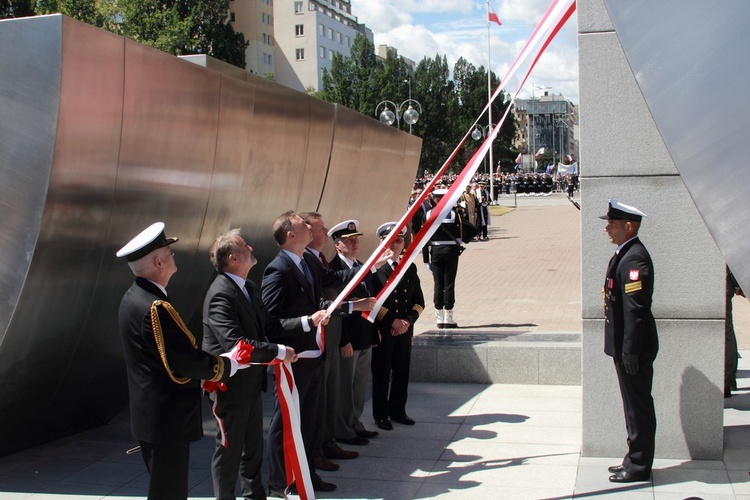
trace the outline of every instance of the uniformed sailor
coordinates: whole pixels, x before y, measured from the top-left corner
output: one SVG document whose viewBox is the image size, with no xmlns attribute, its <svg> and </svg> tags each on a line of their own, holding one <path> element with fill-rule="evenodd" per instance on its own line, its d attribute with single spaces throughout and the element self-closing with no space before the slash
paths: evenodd
<svg viewBox="0 0 750 500">
<path fill-rule="evenodd" d="M 392 420 L 405 425 L 414 425 L 415 421 L 407 415 L 406 411 L 412 342 L 415 322 L 420 316 L 424 308 L 424 299 L 416 266 L 412 263 L 378 312 L 375 323 L 378 331 L 378 340 L 372 352 L 372 400 L 373 416 L 378 427 L 385 430 L 392 430 Z M 394 258 L 378 270 L 375 281 L 377 292 L 383 288 L 391 275 L 399 264 L 400 256 L 404 249 L 406 232 L 405 227 L 389 248 L 393 251 Z M 397 222 L 389 222 L 380 226 L 375 233 L 383 240 L 397 227 Z"/>
<path fill-rule="evenodd" d="M 609 263 L 604 286 L 605 328 L 604 352 L 613 359 L 622 397 L 626 422 L 628 451 L 621 464 L 609 467 L 611 482 L 624 483 L 650 480 L 655 444 L 656 418 L 653 399 L 651 393 L 653 377 L 653 363 L 658 351 L 658 340 L 655 320 L 651 310 L 654 281 L 654 269 L 650 255 L 638 237 L 639 227 L 645 214 L 636 208 L 622 203 L 613 198 L 609 200 L 607 215 L 600 217 L 607 220 L 606 231 L 610 240 L 617 248 Z"/>
</svg>

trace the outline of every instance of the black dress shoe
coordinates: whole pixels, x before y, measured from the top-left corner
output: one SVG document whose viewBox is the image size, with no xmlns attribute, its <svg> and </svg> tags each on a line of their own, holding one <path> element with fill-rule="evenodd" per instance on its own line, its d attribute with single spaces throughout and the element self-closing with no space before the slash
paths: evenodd
<svg viewBox="0 0 750 500">
<path fill-rule="evenodd" d="M 608 471 L 611 473 L 617 473 L 624 470 L 624 467 L 621 463 L 620 465 L 616 465 L 608 467 Z"/>
<path fill-rule="evenodd" d="M 393 416 L 392 415 L 391 420 L 395 421 L 404 425 L 415 425 L 416 421 L 411 418 L 407 415 L 405 414 L 403 415 L 397 416 Z"/>
<path fill-rule="evenodd" d="M 345 450 L 337 446 L 328 446 L 323 451 L 325 456 L 330 459 L 344 460 L 357 458 L 359 455 L 359 453 L 355 451 Z"/>
<path fill-rule="evenodd" d="M 385 418 L 383 419 L 375 419 L 376 424 L 378 428 L 385 430 L 393 430 L 393 426 L 389 418 Z"/>
<path fill-rule="evenodd" d="M 326 482 L 317 474 L 313 473 L 311 478 L 314 491 L 328 492 L 336 490 L 337 486 L 335 484 Z"/>
<path fill-rule="evenodd" d="M 361 438 L 370 439 L 378 436 L 380 434 L 376 431 L 363 430 L 356 433 Z"/>
<path fill-rule="evenodd" d="M 337 442 L 343 443 L 351 445 L 360 446 L 365 445 L 369 443 L 368 439 L 357 436 L 350 438 L 342 438 L 344 439 L 336 438 Z"/>
<path fill-rule="evenodd" d="M 314 465 L 316 470 L 330 471 L 331 472 L 339 470 L 340 466 L 329 459 L 324 457 L 320 458 L 316 458 L 314 461 Z"/>
<path fill-rule="evenodd" d="M 623 470 L 609 477 L 609 481 L 615 483 L 625 483 L 638 482 L 649 481 L 650 477 L 650 473 L 644 474 L 632 474 L 626 471 L 627 470 Z"/>
</svg>

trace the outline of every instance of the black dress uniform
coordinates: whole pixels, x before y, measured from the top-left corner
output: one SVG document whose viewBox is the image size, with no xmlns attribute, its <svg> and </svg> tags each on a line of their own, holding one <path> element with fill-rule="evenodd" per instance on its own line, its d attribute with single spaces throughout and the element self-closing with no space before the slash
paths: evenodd
<svg viewBox="0 0 750 500">
<path fill-rule="evenodd" d="M 653 399 L 651 393 L 653 377 L 653 363 L 658 351 L 658 340 L 655 320 L 651 310 L 654 281 L 653 263 L 647 250 L 638 238 L 634 237 L 623 244 L 610 261 L 604 286 L 605 326 L 604 352 L 613 358 L 623 402 L 628 438 L 628 452 L 622 463 L 622 470 L 634 477 L 646 479 L 650 476 L 654 456 L 656 424 L 656 418 Z M 622 357 L 637 357 L 637 373 L 629 374 Z"/>
<path fill-rule="evenodd" d="M 392 418 L 398 418 L 406 415 L 405 409 L 408 395 L 408 387 L 410 368 L 410 359 L 414 329 L 414 324 L 423 311 L 425 304 L 416 266 L 412 263 L 396 287 L 384 303 L 376 318 L 376 325 L 379 335 L 379 340 L 373 349 L 372 362 L 372 400 L 373 416 L 376 421 Z M 376 274 L 376 287 L 378 292 L 383 288 L 395 268 L 390 263 L 381 267 Z M 397 319 L 407 319 L 411 325 L 403 335 L 392 336 L 390 332 L 392 322 Z"/>
<path fill-rule="evenodd" d="M 124 296 L 119 309 L 119 327 L 122 337 L 129 389 L 132 434 L 139 441 L 151 475 L 149 490 L 149 499 L 187 499 L 188 477 L 189 443 L 202 439 L 201 391 L 200 380 L 226 381 L 230 374 L 230 363 L 228 359 L 209 354 L 199 349 L 201 339 L 193 337 L 168 303 L 166 295 L 153 283 L 143 277 L 137 279 Z M 172 459 L 165 463 L 157 460 L 149 460 L 152 455 L 170 454 Z"/>
<path fill-rule="evenodd" d="M 143 457 L 150 474 L 148 498 L 152 500 L 185 500 L 188 493 L 189 444 L 203 437 L 201 407 L 201 379 L 213 382 L 226 382 L 231 374 L 231 361 L 227 358 L 212 355 L 200 350 L 201 337 L 193 337 L 178 314 L 168 302 L 166 292 L 157 284 L 143 277 L 137 277 L 134 283 L 124 295 L 119 308 L 118 324 L 121 335 L 128 382 L 132 434 L 139 441 Z M 165 238 L 163 223 L 157 222 L 148 227 L 116 253 L 118 257 L 126 257 L 129 262 L 136 262 L 158 249 L 176 242 L 177 238 Z"/>
<path fill-rule="evenodd" d="M 443 310 L 450 311 L 451 317 L 455 302 L 455 283 L 461 247 L 461 221 L 455 209 L 451 210 L 443 221 L 438 229 L 432 236 L 429 243 L 430 253 L 430 268 L 432 272 L 434 281 L 434 290 L 433 301 L 436 312 Z M 448 320 L 440 321 L 441 317 L 438 312 L 438 326 L 449 324 Z"/>
</svg>

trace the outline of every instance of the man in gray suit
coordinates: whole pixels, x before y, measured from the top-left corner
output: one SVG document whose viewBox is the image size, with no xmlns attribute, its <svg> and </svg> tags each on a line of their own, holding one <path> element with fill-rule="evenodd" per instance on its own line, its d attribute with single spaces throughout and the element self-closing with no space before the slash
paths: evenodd
<svg viewBox="0 0 750 500">
<path fill-rule="evenodd" d="M 253 346 L 250 361 L 254 363 L 267 363 L 275 359 L 292 362 L 297 358 L 293 348 L 266 342 L 266 333 L 277 325 L 264 308 L 257 286 L 246 278 L 250 270 L 257 262 L 250 247 L 241 236 L 239 229 L 233 229 L 215 239 L 210 251 L 210 260 L 218 273 L 206 295 L 203 311 L 203 350 L 216 355 L 230 351 L 238 341 L 243 340 Z M 213 410 L 218 426 L 216 445 L 211 466 L 215 497 L 220 500 L 233 500 L 239 471 L 243 498 L 266 498 L 261 475 L 263 451 L 263 423 L 261 391 L 265 384 L 265 366 L 257 365 L 243 369 L 226 383 L 226 391 L 217 391 L 212 394 Z"/>
</svg>

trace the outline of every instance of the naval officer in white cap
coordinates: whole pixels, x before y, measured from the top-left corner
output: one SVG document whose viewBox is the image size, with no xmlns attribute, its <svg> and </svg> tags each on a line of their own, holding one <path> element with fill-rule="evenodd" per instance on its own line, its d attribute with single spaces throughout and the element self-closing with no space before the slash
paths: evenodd
<svg viewBox="0 0 750 500">
<path fill-rule="evenodd" d="M 628 451 L 621 464 L 609 467 L 609 481 L 619 483 L 646 481 L 650 479 L 655 447 L 656 418 L 653 399 L 651 393 L 653 377 L 653 363 L 658 351 L 658 340 L 655 320 L 651 310 L 654 281 L 654 269 L 650 255 L 638 237 L 639 227 L 645 214 L 636 208 L 622 203 L 613 198 L 609 200 L 607 214 L 601 218 L 608 221 L 605 229 L 612 244 L 618 247 L 610 261 L 603 290 L 605 311 L 605 354 L 613 358 L 616 372 L 622 396 L 628 437 Z"/>
<path fill-rule="evenodd" d="M 132 434 L 138 440 L 150 477 L 148 499 L 185 500 L 188 494 L 189 443 L 202 438 L 201 400 L 201 379 L 217 383 L 226 381 L 237 368 L 237 362 L 226 357 L 210 355 L 199 348 L 200 339 L 196 340 L 168 301 L 166 286 L 177 269 L 170 246 L 179 239 L 165 237 L 163 222 L 157 222 L 148 227 L 117 252 L 116 256 L 125 258 L 136 277 L 135 281 L 125 294 L 120 305 L 118 322 L 123 344 L 128 383 Z"/>
</svg>

